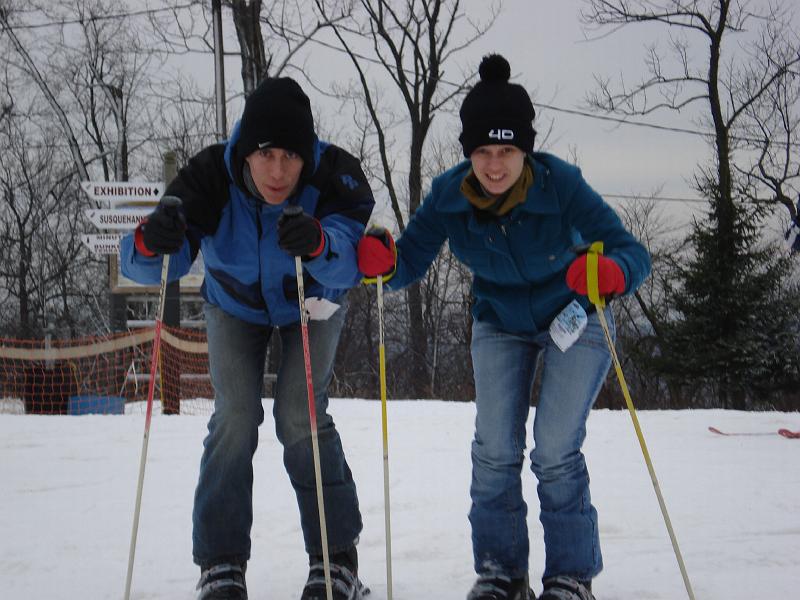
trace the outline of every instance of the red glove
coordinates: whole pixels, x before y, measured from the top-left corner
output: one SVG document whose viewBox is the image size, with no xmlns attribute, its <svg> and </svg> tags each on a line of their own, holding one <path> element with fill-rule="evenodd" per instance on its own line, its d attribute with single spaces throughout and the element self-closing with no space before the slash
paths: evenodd
<svg viewBox="0 0 800 600">
<path fill-rule="evenodd" d="M 357 250 L 359 270 L 369 279 L 373 279 L 380 275 L 386 279 L 392 275 L 396 267 L 396 249 L 394 241 L 388 230 L 378 227 L 370 229 L 359 241 Z"/>
<path fill-rule="evenodd" d="M 598 292 L 600 296 L 620 295 L 624 293 L 626 286 L 625 276 L 619 265 L 612 259 L 600 254 L 598 258 Z M 566 275 L 567 285 L 574 291 L 582 295 L 588 295 L 587 284 L 587 269 L 586 265 L 587 255 L 583 253 L 571 263 Z"/>
</svg>

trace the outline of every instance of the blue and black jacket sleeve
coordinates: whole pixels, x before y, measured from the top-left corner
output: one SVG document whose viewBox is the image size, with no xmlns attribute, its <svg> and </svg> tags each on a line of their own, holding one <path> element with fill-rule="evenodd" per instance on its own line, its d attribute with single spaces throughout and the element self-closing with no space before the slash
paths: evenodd
<svg viewBox="0 0 800 600">
<path fill-rule="evenodd" d="M 170 257 L 169 280 L 174 281 L 187 274 L 198 253 L 202 236 L 213 234 L 216 230 L 223 208 L 230 198 L 229 186 L 230 182 L 224 160 L 225 145 L 216 144 L 206 148 L 190 159 L 187 165 L 180 169 L 176 177 L 167 187 L 164 195 L 173 195 L 181 199 L 181 209 L 187 221 L 187 239 L 180 251 Z M 159 284 L 162 257 L 144 257 L 136 251 L 132 234 L 122 239 L 120 247 L 121 272 L 127 277 L 144 284 Z"/>
<path fill-rule="evenodd" d="M 320 164 L 308 184 L 320 191 L 314 214 L 321 223 L 325 240 L 325 248 L 319 256 L 304 263 L 307 270 L 317 281 L 326 286 L 338 288 L 349 288 L 358 284 L 362 275 L 358 272 L 356 250 L 358 241 L 363 234 L 375 203 L 372 191 L 358 160 L 353 156 L 340 148 L 331 145 L 326 147 L 320 158 Z"/>
</svg>

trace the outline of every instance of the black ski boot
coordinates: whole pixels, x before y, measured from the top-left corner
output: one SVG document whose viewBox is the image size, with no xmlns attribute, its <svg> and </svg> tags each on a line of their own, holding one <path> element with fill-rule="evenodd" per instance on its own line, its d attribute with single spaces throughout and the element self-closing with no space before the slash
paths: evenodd
<svg viewBox="0 0 800 600">
<path fill-rule="evenodd" d="M 332 589 L 333 600 L 360 600 L 369 593 L 369 589 L 365 587 L 357 577 L 358 563 L 356 546 L 352 546 L 349 550 L 330 555 L 330 574 Z M 327 600 L 323 556 L 309 556 L 310 569 L 308 578 L 301 596 L 301 600 Z"/>
<path fill-rule="evenodd" d="M 513 578 L 496 573 L 480 575 L 469 594 L 466 600 L 536 600 L 534 593 L 529 586 L 528 577 L 518 578 Z"/>
<path fill-rule="evenodd" d="M 572 577 L 566 576 L 555 576 L 543 580 L 544 590 L 539 600 L 596 600 L 591 591 L 591 581 L 580 581 Z"/>
<path fill-rule="evenodd" d="M 246 563 L 241 565 L 228 563 L 221 563 L 202 570 L 200 579 L 197 585 L 198 595 L 197 600 L 244 600 L 248 599 L 245 577 Z"/>
</svg>

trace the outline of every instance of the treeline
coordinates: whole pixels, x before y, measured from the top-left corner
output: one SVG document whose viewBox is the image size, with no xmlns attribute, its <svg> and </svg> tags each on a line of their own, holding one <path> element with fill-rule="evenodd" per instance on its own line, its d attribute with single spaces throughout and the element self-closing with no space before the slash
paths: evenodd
<svg viewBox="0 0 800 600">
<path fill-rule="evenodd" d="M 707 204 L 686 233 L 676 233 L 655 197 L 635 202 L 621 215 L 653 255 L 653 275 L 635 296 L 614 301 L 620 357 L 639 408 L 721 407 L 725 408 L 800 410 L 798 263 L 764 227 L 778 215 L 794 214 L 799 183 L 800 43 L 791 29 L 790 2 L 763 7 L 720 0 L 686 7 L 663 1 L 632 8 L 629 3 L 585 0 L 581 17 L 588 30 L 659 24 L 669 46 L 661 56 L 654 49 L 644 64 L 649 71 L 633 86 L 598 73 L 598 88 L 586 92 L 596 112 L 643 119 L 693 106 L 703 122 L 686 124 L 709 132 L 708 162 L 686 176 Z M 211 70 L 213 42 L 209 3 L 166 1 L 137 10 L 114 0 L 59 0 L 43 3 L 0 2 L 0 305 L 0 336 L 25 338 L 72 337 L 115 330 L 120 312 L 133 320 L 154 315 L 153 298 L 109 294 L 109 260 L 89 254 L 79 236 L 92 228 L 83 211 L 96 207 L 79 188 L 81 180 L 161 180 L 163 152 L 175 151 L 180 164 L 220 136 L 213 91 L 190 76 L 185 56 L 203 55 Z M 476 46 L 502 9 L 502 1 L 490 2 L 469 19 L 459 0 L 269 2 L 229 0 L 222 2 L 227 51 L 241 55 L 241 82 L 226 94 L 228 115 L 237 116 L 243 98 L 262 77 L 288 74 L 301 80 L 313 97 L 320 134 L 360 156 L 381 205 L 377 218 L 399 235 L 422 200 L 432 177 L 460 159 L 452 123 L 471 76 L 458 77 L 458 54 Z M 445 249 L 422 283 L 384 298 L 389 397 L 469 400 L 473 393 L 470 360 L 471 302 L 469 273 Z M 378 396 L 377 307 L 374 287 L 360 287 L 349 292 L 349 311 L 335 370 L 334 394 L 374 398 Z M 624 408 L 612 370 L 598 406 Z M 200 301 L 188 297 L 181 306 L 184 320 L 201 318 Z M 330 81 L 324 68 L 330 61 L 350 71 L 347 81 Z M 547 131 L 541 131 L 538 145 L 547 148 Z M 325 101 L 335 114 L 318 107 Z"/>
</svg>

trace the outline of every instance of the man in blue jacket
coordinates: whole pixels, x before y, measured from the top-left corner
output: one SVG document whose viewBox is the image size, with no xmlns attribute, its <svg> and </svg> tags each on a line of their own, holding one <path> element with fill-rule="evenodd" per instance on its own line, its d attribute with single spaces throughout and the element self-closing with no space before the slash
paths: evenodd
<svg viewBox="0 0 800 600">
<path fill-rule="evenodd" d="M 245 570 L 251 547 L 253 459 L 264 414 L 261 401 L 266 350 L 272 333 L 277 329 L 282 343 L 273 409 L 277 437 L 283 446 L 285 467 L 297 497 L 310 571 L 301 600 L 325 599 L 320 523 L 317 504 L 294 257 L 302 257 L 305 292 L 320 314 L 310 311 L 309 331 L 322 477 L 335 600 L 360 599 L 362 587 L 358 579 L 356 545 L 362 524 L 355 487 L 328 405 L 327 389 L 346 309 L 345 293 L 360 281 L 355 248 L 375 205 L 372 192 L 357 159 L 342 149 L 317 139 L 308 97 L 290 77 L 265 79 L 246 101 L 243 115 L 227 142 L 213 145 L 194 156 L 165 191 L 183 201 L 179 210 L 161 204 L 121 245 L 122 273 L 145 284 L 158 284 L 162 254 L 171 254 L 169 280 L 185 275 L 200 250 L 205 264 L 204 295 L 211 379 L 216 393 L 215 408 L 208 425 L 193 512 L 193 558 L 201 569 L 199 600 L 247 599 Z M 289 204 L 303 209 L 283 214 Z"/>
<path fill-rule="evenodd" d="M 359 266 L 367 277 L 386 276 L 390 290 L 402 288 L 421 278 L 447 239 L 451 252 L 473 271 L 474 319 L 471 344 L 477 410 L 472 448 L 471 522 L 474 565 L 478 577 L 467 600 L 533 600 L 528 580 L 529 543 L 521 477 L 530 399 L 537 365 L 542 369 L 541 387 L 533 427 L 532 469 L 537 479 L 546 554 L 541 600 L 592 600 L 591 581 L 602 569 L 597 513 L 590 499 L 588 473 L 581 449 L 586 433 L 586 421 L 612 361 L 598 317 L 587 297 L 587 262 L 581 249 L 587 242 L 604 241 L 606 254 L 598 257 L 598 288 L 603 297 L 633 293 L 650 271 L 650 259 L 644 247 L 625 229 L 617 215 L 584 180 L 579 169 L 549 154 L 534 152 L 533 106 L 524 87 L 509 82 L 510 64 L 500 55 L 490 55 L 480 65 L 481 80 L 469 91 L 460 110 L 464 161 L 434 179 L 430 191 L 395 246 L 387 231 L 371 232 L 359 242 Z M 613 316 L 609 308 L 604 312 L 613 332 Z"/>
</svg>

